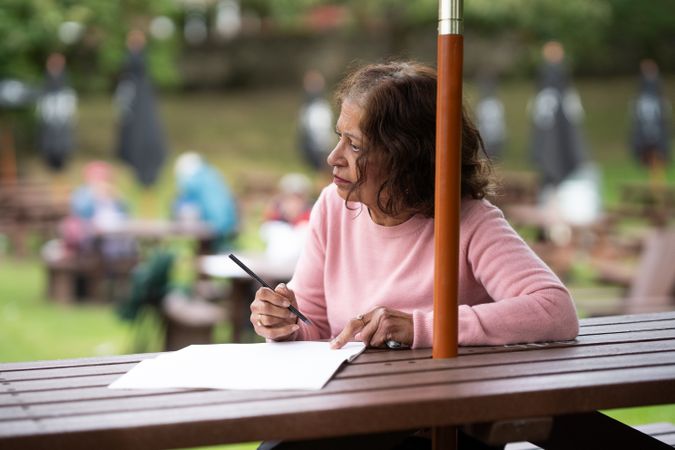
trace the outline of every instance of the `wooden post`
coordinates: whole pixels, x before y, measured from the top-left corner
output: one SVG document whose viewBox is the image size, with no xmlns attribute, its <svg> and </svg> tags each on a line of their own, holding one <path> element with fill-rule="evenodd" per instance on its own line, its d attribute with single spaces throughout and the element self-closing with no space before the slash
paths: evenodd
<svg viewBox="0 0 675 450">
<path fill-rule="evenodd" d="M 434 327 L 433 342 L 433 358 L 449 358 L 457 355 L 458 310 L 457 306 L 458 282 L 459 224 L 461 173 L 461 141 L 463 38 L 461 34 L 461 0 L 441 0 L 439 10 L 437 111 L 436 134 L 435 233 Z"/>
<path fill-rule="evenodd" d="M 459 216 L 461 197 L 461 140 L 463 47 L 462 24 L 462 0 L 439 0 L 439 27 L 437 55 L 438 76 L 437 87 L 436 150 L 435 197 L 435 254 L 433 358 L 450 358 L 457 356 L 458 332 L 458 307 L 457 303 L 458 289 L 459 251 Z M 439 426 L 432 429 L 433 450 L 453 450 L 457 448 L 457 428 L 453 426 Z"/>
</svg>

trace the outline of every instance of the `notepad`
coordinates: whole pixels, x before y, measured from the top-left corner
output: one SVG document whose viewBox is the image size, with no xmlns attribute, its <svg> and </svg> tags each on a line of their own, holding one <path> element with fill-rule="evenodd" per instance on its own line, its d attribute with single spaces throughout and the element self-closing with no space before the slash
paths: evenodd
<svg viewBox="0 0 675 450">
<path fill-rule="evenodd" d="M 328 342 L 304 342 L 276 342 L 252 344 L 230 344 L 192 345 L 180 350 L 142 361 L 107 387 L 114 389 L 144 389 L 199 388 L 245 390 L 317 390 L 322 388 L 334 374 L 343 362 L 353 360 L 366 348 L 362 342 L 350 342 L 340 349 L 331 349 Z"/>
</svg>

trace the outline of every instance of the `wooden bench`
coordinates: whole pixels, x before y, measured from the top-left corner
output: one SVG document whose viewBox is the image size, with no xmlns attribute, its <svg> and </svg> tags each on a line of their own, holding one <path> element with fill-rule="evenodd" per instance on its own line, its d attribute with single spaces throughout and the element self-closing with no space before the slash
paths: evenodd
<svg viewBox="0 0 675 450">
<path fill-rule="evenodd" d="M 538 200 L 539 190 L 539 178 L 536 173 L 530 172 L 505 171 L 497 173 L 498 185 L 495 193 L 489 196 L 489 201 L 503 209 L 506 205 L 536 205 Z"/>
<path fill-rule="evenodd" d="M 189 345 L 200 344 L 210 344 L 214 341 L 212 337 L 214 326 L 226 319 L 224 308 L 209 301 L 198 294 L 193 298 L 174 292 L 167 295 L 162 302 L 162 316 L 165 323 L 165 337 L 164 350 L 169 351 L 179 350 Z"/>
<path fill-rule="evenodd" d="M 622 270 L 629 283 L 626 296 L 618 300 L 609 308 L 605 303 L 599 311 L 592 302 L 585 302 L 577 305 L 585 312 L 590 315 L 625 313 L 636 313 L 666 311 L 675 309 L 675 228 L 669 229 L 660 229 L 655 229 L 646 237 L 640 258 L 633 270 L 614 265 L 613 272 L 609 272 L 615 277 Z M 599 266 L 600 270 L 609 271 L 613 264 L 605 264 L 605 266 Z"/>
<path fill-rule="evenodd" d="M 619 201 L 619 205 L 611 209 L 612 213 L 620 217 L 635 218 L 647 221 L 655 226 L 664 226 L 675 217 L 675 187 L 666 185 L 653 184 L 644 182 L 626 182 L 620 186 Z"/>
<path fill-rule="evenodd" d="M 105 262 L 97 255 L 84 256 L 80 255 L 53 260 L 44 260 L 47 280 L 47 297 L 61 303 L 72 303 L 79 300 L 96 301 L 111 301 L 122 295 L 127 288 L 130 274 L 137 261 L 136 257 L 112 262 Z"/>
</svg>

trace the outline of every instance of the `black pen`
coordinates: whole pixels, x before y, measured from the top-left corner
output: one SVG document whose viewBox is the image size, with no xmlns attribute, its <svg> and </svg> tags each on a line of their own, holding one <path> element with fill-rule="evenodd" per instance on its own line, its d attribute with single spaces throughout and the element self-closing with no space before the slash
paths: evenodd
<svg viewBox="0 0 675 450">
<path fill-rule="evenodd" d="M 250 269 L 240 260 L 235 256 L 233 254 L 229 254 L 229 258 L 231 259 L 248 274 L 256 280 L 263 286 L 268 288 L 274 291 L 274 288 L 273 288 L 255 273 Z M 306 317 L 296 308 L 292 304 L 288 306 L 288 309 L 303 321 L 309 325 L 312 325 L 312 322 Z"/>
</svg>

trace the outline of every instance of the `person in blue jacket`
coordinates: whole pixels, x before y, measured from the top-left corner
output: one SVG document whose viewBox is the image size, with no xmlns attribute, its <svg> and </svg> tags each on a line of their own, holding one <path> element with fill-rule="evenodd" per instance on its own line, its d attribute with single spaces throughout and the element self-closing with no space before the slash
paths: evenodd
<svg viewBox="0 0 675 450">
<path fill-rule="evenodd" d="M 186 221 L 201 221 L 210 225 L 216 234 L 213 251 L 223 250 L 229 248 L 237 234 L 239 221 L 236 200 L 221 173 L 214 167 L 206 162 L 202 156 L 194 152 L 186 152 L 178 157 L 175 164 L 175 171 L 177 186 L 177 194 L 173 207 L 173 215 L 176 219 Z"/>
</svg>

